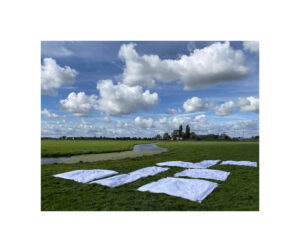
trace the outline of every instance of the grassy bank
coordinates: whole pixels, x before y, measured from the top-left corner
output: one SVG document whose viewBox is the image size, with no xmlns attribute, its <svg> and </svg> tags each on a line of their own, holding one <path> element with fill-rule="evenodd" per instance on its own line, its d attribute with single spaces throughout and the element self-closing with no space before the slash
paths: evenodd
<svg viewBox="0 0 300 252">
<path fill-rule="evenodd" d="M 95 184 L 83 184 L 72 181 L 59 178 L 55 178 L 51 175 L 55 174 L 78 169 L 104 169 L 115 170 L 121 173 L 127 173 L 145 167 L 154 165 L 158 162 L 174 160 L 178 160 L 196 162 L 206 159 L 235 160 L 245 160 L 258 162 L 259 156 L 259 142 L 169 142 L 158 145 L 169 150 L 154 156 L 147 156 L 130 159 L 94 162 L 95 163 L 61 164 L 42 165 L 41 174 L 41 210 L 78 210 L 82 211 L 93 210 L 142 210 L 146 211 L 153 210 L 173 210 L 178 211 L 185 210 L 196 211 L 206 210 L 213 211 L 224 210 L 228 211 L 237 210 L 249 210 L 251 211 L 259 209 L 259 168 L 252 167 L 232 166 L 228 165 L 224 166 L 217 165 L 210 168 L 232 172 L 225 182 L 216 181 L 219 185 L 201 204 L 184 199 L 163 194 L 158 194 L 147 192 L 140 192 L 135 189 L 145 184 L 168 176 L 172 177 L 176 173 L 183 170 L 183 168 L 171 168 L 167 171 L 154 176 L 140 179 L 132 183 L 127 184 L 114 188 L 110 188 Z M 136 144 L 132 140 L 130 144 Z"/>
<path fill-rule="evenodd" d="M 134 145 L 154 142 L 155 141 L 133 140 L 41 140 L 41 157 L 59 157 L 75 155 L 86 154 L 106 153 L 111 152 L 118 152 L 123 151 L 132 150 Z"/>
</svg>

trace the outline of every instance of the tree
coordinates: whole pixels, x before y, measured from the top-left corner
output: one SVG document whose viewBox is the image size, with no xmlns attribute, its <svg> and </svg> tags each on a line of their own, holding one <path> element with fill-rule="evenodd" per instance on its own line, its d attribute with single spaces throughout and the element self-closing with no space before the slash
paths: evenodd
<svg viewBox="0 0 300 252">
<path fill-rule="evenodd" d="M 179 127 L 179 137 L 182 137 L 182 130 L 183 128 L 181 124 Z"/>
<path fill-rule="evenodd" d="M 155 138 L 157 139 L 161 139 L 161 137 L 158 133 L 158 136 L 157 134 Z"/>
<path fill-rule="evenodd" d="M 171 138 L 168 133 L 164 133 L 163 138 L 163 140 L 169 140 Z"/>
<path fill-rule="evenodd" d="M 173 130 L 172 134 L 170 135 L 172 135 L 172 139 L 175 140 L 176 140 L 177 137 L 179 137 L 179 130 Z"/>
<path fill-rule="evenodd" d="M 190 135 L 190 129 L 189 125 L 186 125 L 186 130 L 185 134 L 187 139 L 189 139 Z"/>
</svg>

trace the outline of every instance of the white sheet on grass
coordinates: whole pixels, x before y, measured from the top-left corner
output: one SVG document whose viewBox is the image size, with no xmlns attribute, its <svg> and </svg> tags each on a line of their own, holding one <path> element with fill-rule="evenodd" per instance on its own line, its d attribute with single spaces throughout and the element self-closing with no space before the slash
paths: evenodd
<svg viewBox="0 0 300 252">
<path fill-rule="evenodd" d="M 151 183 L 145 185 L 138 188 L 138 190 L 143 192 L 148 191 L 155 193 L 164 193 L 173 196 L 175 196 L 191 200 L 192 201 L 196 201 L 201 202 L 206 197 L 216 188 L 218 184 L 213 182 L 198 179 L 194 179 L 176 178 L 167 177 Z"/>
<path fill-rule="evenodd" d="M 237 165 L 246 166 L 250 166 L 257 167 L 257 162 L 245 161 L 234 161 L 230 160 L 228 161 L 224 161 L 219 165 Z"/>
<path fill-rule="evenodd" d="M 137 170 L 127 174 L 122 174 L 105 179 L 102 179 L 91 182 L 91 183 L 95 183 L 110 187 L 114 187 L 118 186 L 135 181 L 141 178 L 149 176 L 152 176 L 165 171 L 169 169 L 170 168 L 165 168 L 153 166 L 154 167 L 148 167 Z"/>
<path fill-rule="evenodd" d="M 73 180 L 77 182 L 86 183 L 92 181 L 92 180 L 101 178 L 117 174 L 118 172 L 110 170 L 107 170 L 95 169 L 93 170 L 76 170 L 59 174 L 54 175 L 52 176 L 66 179 Z"/>
<path fill-rule="evenodd" d="M 187 169 L 183 171 L 175 174 L 174 177 L 186 177 L 197 178 L 212 179 L 216 180 L 225 181 L 231 172 L 226 172 L 226 171 L 207 169 Z"/>
<path fill-rule="evenodd" d="M 203 161 L 196 163 L 187 162 L 179 161 L 170 161 L 158 163 L 155 165 L 164 166 L 174 166 L 187 168 L 198 169 L 207 168 L 216 164 L 221 160 L 203 160 Z"/>
<path fill-rule="evenodd" d="M 203 168 L 207 168 L 211 166 L 215 165 L 221 160 L 203 160 L 202 162 L 196 163 L 194 163 L 198 166 L 196 167 Z"/>
</svg>

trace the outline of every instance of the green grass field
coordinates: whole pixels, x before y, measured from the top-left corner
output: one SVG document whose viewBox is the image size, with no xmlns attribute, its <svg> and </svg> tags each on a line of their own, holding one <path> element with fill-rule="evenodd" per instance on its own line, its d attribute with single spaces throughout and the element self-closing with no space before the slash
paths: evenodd
<svg viewBox="0 0 300 252">
<path fill-rule="evenodd" d="M 134 145 L 139 144 L 150 143 L 154 141 L 134 140 L 100 140 L 102 141 L 96 140 L 41 140 L 41 157 L 58 157 L 75 155 L 84 154 L 103 153 L 125 151 L 132 150 Z"/>
<path fill-rule="evenodd" d="M 61 164 L 42 165 L 41 172 L 41 209 L 45 211 L 79 210 L 84 211 L 113 210 L 122 211 L 126 210 L 159 211 L 171 210 L 176 211 L 186 210 L 191 211 L 218 211 L 222 210 L 229 211 L 259 211 L 259 168 L 242 166 L 217 165 L 210 168 L 232 172 L 225 182 L 216 181 L 219 185 L 211 194 L 200 203 L 164 194 L 158 194 L 147 192 L 140 192 L 136 189 L 141 186 L 168 176 L 172 177 L 176 173 L 185 169 L 172 167 L 168 171 L 152 176 L 140 179 L 134 182 L 114 188 L 110 188 L 95 184 L 84 184 L 64 179 L 54 177 L 51 175 L 79 169 L 104 169 L 115 170 L 121 173 L 127 173 L 145 167 L 154 165 L 158 162 L 177 160 L 193 162 L 198 162 L 205 159 L 236 160 L 259 161 L 259 142 L 174 142 L 170 141 L 158 145 L 169 150 L 154 156 L 148 156 L 131 159 L 108 161 L 103 161 L 91 163 Z M 79 143 L 79 147 L 75 145 L 61 144 L 62 148 L 57 151 L 52 146 L 42 142 L 44 153 L 62 153 L 75 154 L 80 153 L 83 146 L 91 151 L 100 150 L 119 150 L 137 142 L 132 141 L 119 145 L 119 141 L 88 141 L 84 143 Z"/>
</svg>

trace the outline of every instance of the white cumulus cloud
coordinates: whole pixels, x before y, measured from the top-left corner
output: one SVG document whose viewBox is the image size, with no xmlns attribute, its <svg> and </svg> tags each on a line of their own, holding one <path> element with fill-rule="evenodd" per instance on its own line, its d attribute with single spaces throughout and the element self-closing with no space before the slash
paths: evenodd
<svg viewBox="0 0 300 252">
<path fill-rule="evenodd" d="M 66 99 L 60 101 L 62 111 L 70 113 L 74 115 L 75 116 L 88 116 L 91 112 L 92 107 L 95 105 L 97 99 L 96 95 L 87 96 L 84 92 L 79 92 L 77 95 L 75 92 L 71 92 Z"/>
<path fill-rule="evenodd" d="M 243 43 L 243 47 L 245 51 L 249 51 L 255 53 L 259 51 L 259 42 L 257 41 L 244 41 Z"/>
<path fill-rule="evenodd" d="M 229 101 L 224 103 L 219 106 L 215 107 L 215 114 L 218 116 L 226 116 L 231 115 L 233 111 L 236 106 L 234 102 L 233 101 Z"/>
<path fill-rule="evenodd" d="M 167 122 L 167 118 L 165 117 L 161 118 L 159 120 L 160 125 L 161 124 L 166 124 Z"/>
<path fill-rule="evenodd" d="M 171 123 L 172 127 L 178 128 L 179 126 L 184 124 L 185 125 L 189 123 L 190 123 L 191 119 L 190 117 L 182 116 L 176 116 L 172 118 Z"/>
<path fill-rule="evenodd" d="M 213 103 L 208 104 L 204 102 L 201 98 L 197 97 L 195 97 L 188 99 L 184 102 L 183 107 L 186 113 L 190 113 L 198 111 L 213 111 L 218 116 L 226 116 L 231 115 L 236 107 L 240 107 L 239 113 L 240 112 L 250 112 L 259 113 L 259 99 L 251 96 L 252 97 L 246 97 L 240 98 L 239 97 L 237 101 L 228 101 L 218 106 L 213 105 Z"/>
<path fill-rule="evenodd" d="M 240 112 L 250 112 L 259 113 L 259 99 L 251 96 L 252 97 L 243 98 L 239 98 L 238 100 L 238 104 L 240 107 Z"/>
<path fill-rule="evenodd" d="M 144 119 L 146 118 L 136 117 L 134 121 L 136 126 L 138 126 L 138 127 L 146 129 L 147 128 L 153 128 L 154 126 L 154 120 L 152 118 Z"/>
<path fill-rule="evenodd" d="M 48 118 L 57 118 L 60 116 L 54 113 L 52 113 L 45 108 L 45 110 L 44 108 L 41 112 L 42 115 Z"/>
<path fill-rule="evenodd" d="M 150 87 L 154 87 L 156 81 L 167 82 L 178 81 L 184 84 L 184 89 L 189 89 L 204 88 L 214 84 L 240 79 L 244 77 L 248 74 L 248 69 L 244 64 L 244 53 L 240 50 L 235 50 L 231 47 L 229 42 L 222 43 L 218 42 L 201 49 L 196 49 L 188 55 L 183 55 L 177 60 L 169 59 L 161 60 L 158 55 L 144 55 L 140 56 L 135 49 L 136 44 L 131 43 L 122 45 L 119 52 L 119 57 L 125 61 L 126 66 L 122 76 L 123 78 L 123 83 L 129 86 L 143 85 Z"/>
<path fill-rule="evenodd" d="M 202 114 L 203 115 L 199 115 L 195 116 L 194 121 L 206 121 L 207 120 L 206 115 Z"/>
<path fill-rule="evenodd" d="M 141 86 L 137 86 L 131 87 L 124 84 L 119 83 L 116 85 L 113 84 L 112 80 L 102 80 L 97 83 L 97 89 L 99 90 L 101 98 L 99 100 L 97 105 L 95 108 L 109 115 L 117 116 L 126 114 L 130 114 L 142 109 L 147 111 L 150 107 L 157 106 L 159 102 L 158 93 L 152 93 L 148 90 L 144 91 Z"/>
<path fill-rule="evenodd" d="M 185 111 L 185 112 L 189 113 L 197 111 L 207 111 L 209 107 L 209 105 L 202 100 L 203 99 L 196 97 L 194 97 L 189 99 L 184 102 L 183 107 Z"/>
<path fill-rule="evenodd" d="M 57 93 L 55 89 L 59 88 L 63 85 L 73 84 L 75 81 L 78 72 L 68 66 L 63 67 L 59 66 L 53 58 L 44 58 L 43 61 L 44 64 L 41 67 L 41 93 L 43 94 L 56 95 Z"/>
</svg>

